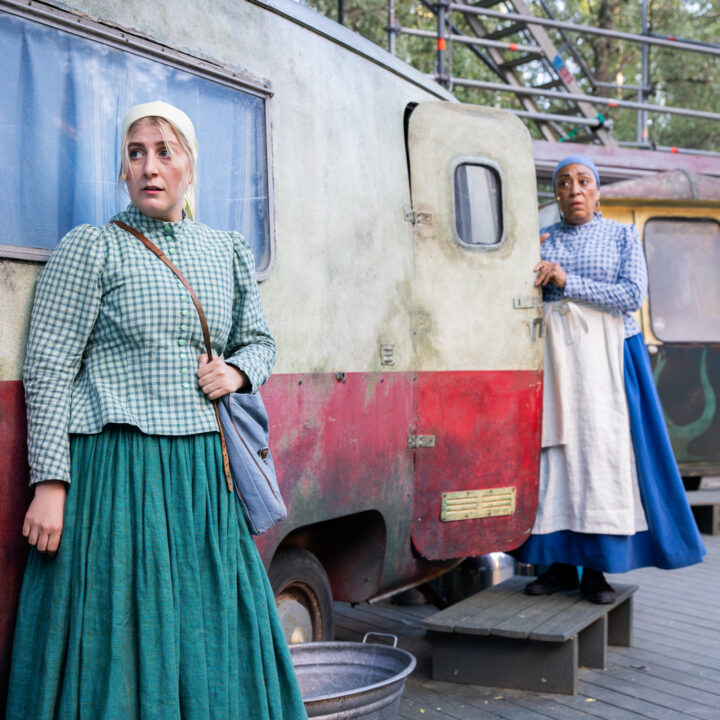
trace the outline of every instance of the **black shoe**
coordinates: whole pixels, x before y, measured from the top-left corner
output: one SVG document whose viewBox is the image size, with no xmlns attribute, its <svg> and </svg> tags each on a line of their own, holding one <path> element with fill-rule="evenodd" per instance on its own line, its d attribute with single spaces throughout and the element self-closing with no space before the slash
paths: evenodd
<svg viewBox="0 0 720 720">
<path fill-rule="evenodd" d="M 581 595 L 591 602 L 598 604 L 609 604 L 615 602 L 616 598 L 616 593 L 612 587 L 607 583 L 602 573 L 595 570 L 584 569 L 580 589 Z"/>
<path fill-rule="evenodd" d="M 559 563 L 553 563 L 548 571 L 539 576 L 538 578 L 525 586 L 525 593 L 532 596 L 547 595 L 564 590 L 573 590 L 578 588 L 578 578 L 576 566 Z"/>
</svg>

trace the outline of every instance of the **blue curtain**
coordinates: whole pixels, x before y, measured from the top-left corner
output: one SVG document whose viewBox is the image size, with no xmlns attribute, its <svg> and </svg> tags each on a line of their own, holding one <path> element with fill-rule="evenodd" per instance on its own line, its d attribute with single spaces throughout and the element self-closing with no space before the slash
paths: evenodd
<svg viewBox="0 0 720 720">
<path fill-rule="evenodd" d="M 0 12 L 0 148 L 3 158 L 3 190 L 0 194 L 0 244 L 52 249 L 66 232 L 79 223 L 102 224 L 128 203 L 128 198 L 116 188 L 120 143 L 117 131 L 126 112 L 134 104 L 160 99 L 182 108 L 195 123 L 199 146 L 197 219 L 213 227 L 241 232 L 253 247 L 258 271 L 268 266 L 270 250 L 267 157 L 264 99 L 135 55 L 28 20 Z"/>
</svg>

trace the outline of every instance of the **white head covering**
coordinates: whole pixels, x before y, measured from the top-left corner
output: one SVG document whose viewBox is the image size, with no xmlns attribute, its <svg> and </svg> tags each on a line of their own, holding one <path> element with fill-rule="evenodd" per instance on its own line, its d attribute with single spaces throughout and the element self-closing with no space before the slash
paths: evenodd
<svg viewBox="0 0 720 720">
<path fill-rule="evenodd" d="M 162 118 L 170 122 L 180 130 L 187 140 L 191 148 L 195 165 L 197 164 L 198 146 L 193 123 L 183 111 L 173 105 L 160 101 L 154 101 L 137 105 L 131 108 L 123 120 L 120 137 L 123 143 L 130 127 L 138 120 L 145 117 L 157 117 Z M 194 172 L 192 181 L 185 194 L 184 212 L 190 219 L 194 218 L 196 206 L 196 190 L 197 172 Z"/>
</svg>

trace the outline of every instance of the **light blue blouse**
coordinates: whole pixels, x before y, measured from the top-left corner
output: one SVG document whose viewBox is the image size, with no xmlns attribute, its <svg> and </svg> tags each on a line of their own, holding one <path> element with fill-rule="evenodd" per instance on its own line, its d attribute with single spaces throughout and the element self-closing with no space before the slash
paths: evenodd
<svg viewBox="0 0 720 720">
<path fill-rule="evenodd" d="M 640 332 L 640 327 L 631 313 L 641 307 L 647 292 L 647 267 L 636 227 L 603 218 L 597 213 L 591 222 L 581 225 L 570 225 L 561 221 L 541 230 L 541 234 L 547 232 L 551 235 L 541 246 L 541 259 L 560 264 L 567 273 L 566 285 L 564 289 L 549 284 L 543 288 L 543 300 L 550 301 L 571 298 L 585 301 L 609 309 L 616 309 L 623 313 L 625 337 L 630 337 Z"/>
</svg>

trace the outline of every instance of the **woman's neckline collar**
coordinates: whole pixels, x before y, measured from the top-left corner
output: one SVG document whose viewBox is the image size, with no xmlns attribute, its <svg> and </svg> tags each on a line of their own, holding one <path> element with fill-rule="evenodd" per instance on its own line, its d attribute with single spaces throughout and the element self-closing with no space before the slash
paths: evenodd
<svg viewBox="0 0 720 720">
<path fill-rule="evenodd" d="M 592 219 L 586 223 L 580 224 L 569 224 L 563 219 L 560 221 L 564 230 L 578 231 L 598 223 L 602 219 L 602 215 L 600 212 L 594 211 L 594 215 Z"/>
<path fill-rule="evenodd" d="M 149 229 L 157 229 L 161 230 L 168 225 L 176 230 L 180 230 L 188 219 L 183 210 L 183 218 L 178 221 L 170 222 L 150 217 L 144 214 L 130 202 L 125 212 L 131 220 Z"/>
</svg>

